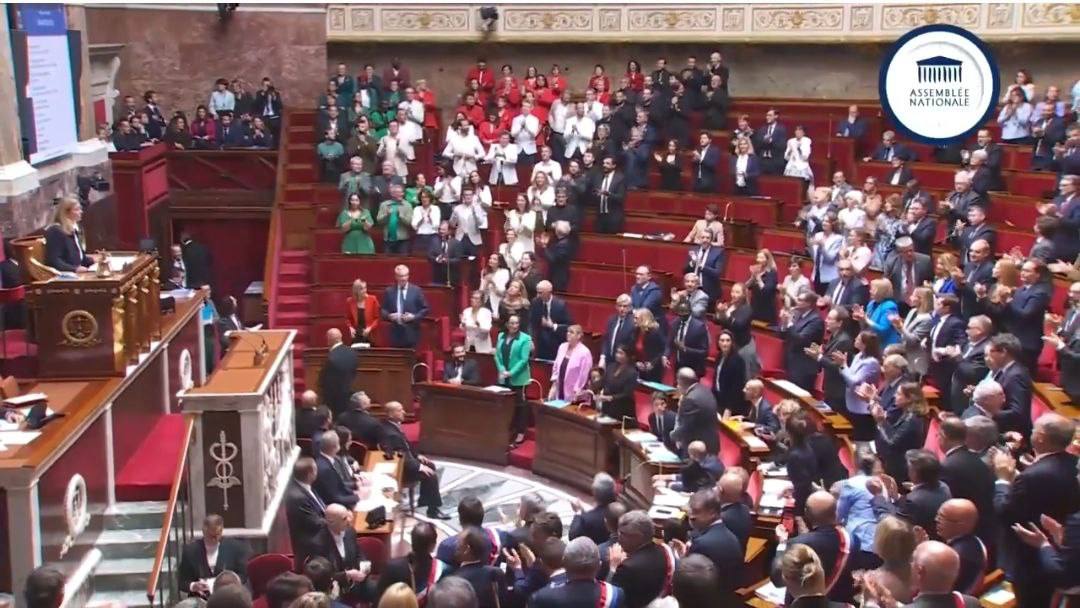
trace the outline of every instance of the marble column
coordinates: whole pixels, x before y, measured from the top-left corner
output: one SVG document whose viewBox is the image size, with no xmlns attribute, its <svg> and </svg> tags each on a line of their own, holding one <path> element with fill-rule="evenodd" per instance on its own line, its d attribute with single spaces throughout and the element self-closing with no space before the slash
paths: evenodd
<svg viewBox="0 0 1080 608">
<path fill-rule="evenodd" d="M 80 101 L 79 106 L 80 118 L 78 126 L 78 134 L 80 141 L 90 140 L 96 137 L 96 127 L 94 119 L 91 83 L 91 72 L 86 13 L 84 5 L 66 5 L 67 24 L 69 30 L 76 30 L 82 32 L 80 53 L 81 61 L 81 75 L 78 92 Z"/>
<path fill-rule="evenodd" d="M 16 88 L 12 55 L 8 15 L 6 10 L 0 12 L 0 123 L 8 125 L 8 128 L 0 129 L 0 196 L 17 194 L 37 187 L 38 181 L 34 168 L 23 159 L 18 125 L 19 121 L 16 99 Z"/>
</svg>

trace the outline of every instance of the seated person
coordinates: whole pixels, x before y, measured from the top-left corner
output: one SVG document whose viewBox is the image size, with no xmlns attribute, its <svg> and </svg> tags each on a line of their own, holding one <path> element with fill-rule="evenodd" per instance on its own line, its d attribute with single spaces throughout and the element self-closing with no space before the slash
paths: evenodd
<svg viewBox="0 0 1080 608">
<path fill-rule="evenodd" d="M 224 537 L 224 520 L 220 515 L 210 514 L 203 521 L 203 537 L 188 544 L 182 550 L 178 574 L 180 589 L 194 596 L 208 597 L 211 591 L 210 580 L 225 571 L 232 571 L 243 579 L 251 550 L 243 541 Z"/>
<path fill-rule="evenodd" d="M 479 369 L 476 362 L 467 358 L 467 352 L 464 345 L 457 344 L 452 347 L 451 357 L 444 363 L 443 374 L 443 381 L 451 384 L 479 386 L 481 382 Z"/>
<path fill-rule="evenodd" d="M 128 119 L 122 119 L 117 123 L 117 127 L 112 136 L 112 141 L 118 152 L 133 151 L 137 151 L 141 149 L 145 140 L 143 135 L 134 129 Z"/>
<path fill-rule="evenodd" d="M 318 472 L 313 487 L 314 493 L 326 504 L 339 504 L 351 509 L 359 500 L 354 479 L 347 479 L 342 473 L 338 458 L 340 451 L 340 439 L 336 432 L 327 432 L 321 434 L 318 438 L 317 454 L 315 458 Z"/>
<path fill-rule="evenodd" d="M 703 488 L 714 486 L 724 473 L 725 468 L 723 462 L 716 456 L 708 453 L 706 445 L 700 441 L 692 441 L 687 448 L 687 452 L 689 459 L 681 468 L 679 474 L 661 474 L 653 476 L 654 487 L 669 486 L 673 491 L 693 493 Z"/>
<path fill-rule="evenodd" d="M 429 458 L 415 453 L 407 439 L 401 426 L 405 416 L 404 408 L 400 402 L 390 400 L 384 407 L 387 417 L 383 424 L 380 446 L 384 451 L 398 453 L 404 458 L 404 476 L 403 480 L 405 484 L 419 483 L 419 497 L 418 506 L 427 507 L 426 516 L 434 519 L 449 519 L 449 516 L 441 511 L 442 502 L 439 486 L 439 479 L 434 468 L 434 464 Z"/>
<path fill-rule="evenodd" d="M 671 432 L 675 425 L 676 417 L 676 413 L 668 409 L 667 398 L 664 393 L 658 392 L 654 392 L 651 397 L 651 401 L 653 412 L 648 418 L 650 432 L 658 438 L 669 450 L 674 451 L 674 443 L 671 439 Z"/>
<path fill-rule="evenodd" d="M 57 206 L 54 221 L 45 231 L 45 264 L 61 272 L 87 271 L 97 260 L 98 256 L 86 253 L 82 238 L 82 234 L 78 224 L 82 217 L 83 207 L 77 199 L 67 197 L 62 199 Z"/>
</svg>

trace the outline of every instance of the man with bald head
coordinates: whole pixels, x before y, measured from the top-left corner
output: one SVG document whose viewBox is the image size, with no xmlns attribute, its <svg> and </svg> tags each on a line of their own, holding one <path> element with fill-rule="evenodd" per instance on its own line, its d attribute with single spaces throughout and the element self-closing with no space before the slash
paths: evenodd
<svg viewBox="0 0 1080 608">
<path fill-rule="evenodd" d="M 726 471 L 720 478 L 716 485 L 721 503 L 720 510 L 720 516 L 729 530 L 735 535 L 744 552 L 753 527 L 753 520 L 749 506 L 742 501 L 742 496 L 744 489 L 744 481 L 742 475 L 736 471 Z"/>
<path fill-rule="evenodd" d="M 916 547 L 912 557 L 911 568 L 912 588 L 918 589 L 918 593 L 911 603 L 906 605 L 910 608 L 978 608 L 980 604 L 977 598 L 953 592 L 955 581 L 960 568 L 960 560 L 955 551 L 946 544 L 936 541 L 925 541 Z"/>
<path fill-rule="evenodd" d="M 677 390 L 681 398 L 675 426 L 670 436 L 680 451 L 685 451 L 692 441 L 700 441 L 704 444 L 708 453 L 716 455 L 719 451 L 719 442 L 717 424 L 717 406 L 715 398 L 710 390 L 698 381 L 698 374 L 692 369 L 683 366 L 676 373 Z"/>
<path fill-rule="evenodd" d="M 993 276 L 993 267 L 995 262 L 990 244 L 985 240 L 979 239 L 971 243 L 968 249 L 968 259 L 962 261 L 962 268 L 956 268 L 950 272 L 955 284 L 957 296 L 960 300 L 962 316 L 969 317 L 975 315 L 978 308 L 975 286 L 980 284 L 990 288 L 996 281 Z"/>
<path fill-rule="evenodd" d="M 381 302 L 381 319 L 390 323 L 389 334 L 391 347 L 414 349 L 418 343 L 420 336 L 420 323 L 427 315 L 429 308 L 422 291 L 418 286 L 410 282 L 410 272 L 408 267 L 403 264 L 394 267 L 395 284 L 387 288 Z"/>
<path fill-rule="evenodd" d="M 374 584 L 367 578 L 371 572 L 371 564 L 367 556 L 359 549 L 353 525 L 353 511 L 339 504 L 331 504 L 326 507 L 323 525 L 312 540 L 311 551 L 301 562 L 306 563 L 311 557 L 321 557 L 328 560 L 340 589 L 340 597 L 342 601 L 350 604 L 374 599 Z"/>
<path fill-rule="evenodd" d="M 441 510 L 442 502 L 438 476 L 433 462 L 425 456 L 415 453 L 401 426 L 405 418 L 405 412 L 401 402 L 391 401 L 384 405 L 387 417 L 381 428 L 380 448 L 386 452 L 400 454 L 404 461 L 403 480 L 407 485 L 419 483 L 419 498 L 417 506 L 427 507 L 426 515 L 430 518 L 447 520 L 451 517 Z"/>
<path fill-rule="evenodd" d="M 683 465 L 678 474 L 659 474 L 653 476 L 653 482 L 671 482 L 671 487 L 674 491 L 692 493 L 707 487 L 712 487 L 723 474 L 725 469 L 723 462 L 714 454 L 710 454 L 702 441 L 692 441 L 687 448 L 688 461 Z"/>
<path fill-rule="evenodd" d="M 858 537 L 849 534 L 843 526 L 837 524 L 837 499 L 828 491 L 818 491 L 811 494 L 806 501 L 804 516 L 809 531 L 788 540 L 785 527 L 777 526 L 777 532 L 780 543 L 777 548 L 777 558 L 774 562 L 771 578 L 775 585 L 783 585 L 780 560 L 787 545 L 801 544 L 806 545 L 815 551 L 821 560 L 825 575 L 827 596 L 831 601 L 852 603 L 854 588 L 851 574 L 853 567 L 849 556 L 856 555 L 861 549 Z"/>
<path fill-rule="evenodd" d="M 302 393 L 299 401 L 294 406 L 294 425 L 296 437 L 312 439 L 315 434 L 323 430 L 323 425 L 318 412 L 318 396 L 315 391 L 308 389 Z"/>
<path fill-rule="evenodd" d="M 341 331 L 335 327 L 326 332 L 326 338 L 328 349 L 326 360 L 319 374 L 319 391 L 327 405 L 336 416 L 346 411 L 357 368 L 358 356 L 354 350 L 344 343 Z"/>
<path fill-rule="evenodd" d="M 573 322 L 566 304 L 562 299 L 554 296 L 554 288 L 550 281 L 544 280 L 537 283 L 537 295 L 530 304 L 529 333 L 536 346 L 534 356 L 540 359 L 555 360 L 559 345 L 566 340 L 567 329 Z"/>
<path fill-rule="evenodd" d="M 938 437 L 939 446 L 946 456 L 942 460 L 941 480 L 948 486 L 953 499 L 968 499 L 976 509 L 978 535 L 992 546 L 995 542 L 997 533 L 993 513 L 993 502 L 995 478 L 991 470 L 978 455 L 971 451 L 966 445 L 967 429 L 963 420 L 958 417 L 950 415 L 942 419 L 939 426 Z"/>
<path fill-rule="evenodd" d="M 937 513 L 935 523 L 938 537 L 956 551 L 960 560 L 960 569 L 952 590 L 971 594 L 981 582 L 989 561 L 989 551 L 984 542 L 974 533 L 979 520 L 979 513 L 974 502 L 960 498 L 953 498 L 943 503 Z"/>
<path fill-rule="evenodd" d="M 341 449 L 339 436 L 334 431 L 321 434 L 317 442 L 315 459 L 317 465 L 318 473 L 313 486 L 316 493 L 323 502 L 327 504 L 337 503 L 351 509 L 359 500 L 355 479 L 345 479 L 341 474 L 336 466 L 337 457 Z"/>
<path fill-rule="evenodd" d="M 721 500 L 718 492 L 713 486 L 698 491 L 693 494 L 688 503 L 689 520 L 695 534 L 688 546 L 678 541 L 673 541 L 677 553 L 681 557 L 697 554 L 707 557 L 716 567 L 717 571 L 729 574 L 721 579 L 721 589 L 728 603 L 735 598 L 734 592 L 741 577 L 733 575 L 742 571 L 744 551 L 737 538 L 727 527 L 721 516 Z"/>
<path fill-rule="evenodd" d="M 947 214 L 948 225 L 952 227 L 957 221 L 966 222 L 968 208 L 974 204 L 986 204 L 985 199 L 972 189 L 971 178 L 967 172 L 959 171 L 954 176 L 954 191 L 944 200 L 939 203 L 939 215 Z"/>
<path fill-rule="evenodd" d="M 1017 475 L 1015 460 L 1006 452 L 999 452 L 994 457 L 994 467 L 998 480 L 996 489 L 995 506 L 1002 525 L 1008 527 L 1018 523 L 1039 522 L 1042 515 L 1046 515 L 1058 521 L 1063 521 L 1080 507 L 1080 483 L 1077 478 L 1077 456 L 1066 451 L 1074 437 L 1075 422 L 1057 413 L 1045 413 L 1036 420 L 1030 439 L 1035 456 L 1033 463 Z M 1019 606 L 1045 606 L 1049 603 L 1052 586 L 1041 570 L 1031 567 L 1039 557 L 1036 550 L 1021 543 L 1015 535 L 1004 533 L 998 564 L 1003 566 L 1007 576 L 1015 585 Z"/>
</svg>

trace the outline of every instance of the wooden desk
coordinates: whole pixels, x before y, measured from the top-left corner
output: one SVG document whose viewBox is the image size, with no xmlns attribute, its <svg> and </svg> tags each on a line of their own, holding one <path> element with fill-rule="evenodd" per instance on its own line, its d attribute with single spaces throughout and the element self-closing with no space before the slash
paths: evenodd
<svg viewBox="0 0 1080 608">
<path fill-rule="evenodd" d="M 626 438 L 621 430 L 616 429 L 611 432 L 618 451 L 619 463 L 619 478 L 624 479 L 623 498 L 631 507 L 648 509 L 652 504 L 655 493 L 652 479 L 654 475 L 677 473 L 683 464 L 663 464 L 648 461 L 645 451 L 637 444 Z"/>
<path fill-rule="evenodd" d="M 358 354 L 357 373 L 351 388 L 355 391 L 364 390 L 375 403 L 384 404 L 390 401 L 397 401 L 403 404 L 407 412 L 411 412 L 413 403 L 412 384 L 416 354 L 414 350 L 376 347 L 355 350 Z M 305 380 L 306 386 L 317 389 L 319 385 L 319 375 L 326 361 L 327 348 L 306 348 L 303 355 Z"/>
<path fill-rule="evenodd" d="M 803 396 L 797 395 L 771 378 L 762 378 L 766 386 L 766 391 L 779 395 L 784 399 L 791 399 L 797 401 L 804 410 L 825 430 L 833 436 L 850 436 L 852 429 L 850 422 L 843 416 L 836 412 L 827 413 L 815 407 L 818 401 L 811 396 Z"/>
<path fill-rule="evenodd" d="M 1033 390 L 1036 396 L 1041 400 L 1052 410 L 1057 413 L 1075 420 L 1080 420 L 1080 407 L 1073 403 L 1060 387 L 1047 383 L 1033 383 Z"/>
<path fill-rule="evenodd" d="M 421 405 L 421 430 L 419 440 L 419 451 L 431 455 L 439 455 L 481 461 L 499 465 L 506 465 L 508 461 L 508 448 L 511 438 L 510 428 L 515 406 L 516 396 L 511 392 L 495 392 L 476 387 L 455 385 L 438 382 L 417 384 Z"/>
<path fill-rule="evenodd" d="M 729 445 L 738 450 L 739 455 L 735 464 L 744 468 L 750 472 L 754 471 L 763 458 L 767 457 L 771 451 L 767 445 L 759 445 L 752 440 L 748 440 L 748 436 L 754 437 L 752 431 L 742 431 L 739 421 L 731 420 L 720 421 L 718 427 L 721 444 L 721 454 L 725 454 L 725 447 Z"/>
<path fill-rule="evenodd" d="M 369 527 L 366 520 L 368 511 L 357 511 L 354 515 L 353 525 L 355 533 L 362 536 L 371 536 L 383 540 L 389 552 L 390 548 L 388 542 L 394 530 L 394 520 L 388 512 L 386 521 L 382 526 L 375 528 Z M 396 455 L 388 458 L 381 450 L 371 450 L 367 453 L 363 465 L 365 471 L 371 472 L 379 464 L 386 462 L 392 462 L 396 464 L 394 478 L 398 485 L 398 494 L 400 499 L 403 468 L 403 459 Z"/>
<path fill-rule="evenodd" d="M 612 425 L 597 422 L 595 418 L 596 411 L 590 408 L 580 409 L 576 406 L 568 406 L 563 409 L 539 404 L 536 417 L 536 434 L 537 450 L 532 469 L 534 473 L 585 491 L 589 491 L 594 475 L 599 472 L 608 472 L 611 465 L 610 456 L 613 450 Z"/>
</svg>

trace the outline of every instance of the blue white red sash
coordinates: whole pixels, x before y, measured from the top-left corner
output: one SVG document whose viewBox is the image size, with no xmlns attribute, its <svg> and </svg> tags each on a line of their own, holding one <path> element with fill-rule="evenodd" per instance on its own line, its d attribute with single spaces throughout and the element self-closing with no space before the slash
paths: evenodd
<svg viewBox="0 0 1080 608">
<path fill-rule="evenodd" d="M 416 596 L 419 603 L 423 605 L 429 592 L 448 570 L 448 565 L 438 559 L 434 559 L 427 578 L 425 587 L 421 590 L 416 592 Z"/>
<path fill-rule="evenodd" d="M 677 560 L 675 555 L 673 549 L 666 544 L 662 543 L 658 543 L 663 550 L 665 561 L 665 572 L 663 590 L 660 596 L 669 596 L 672 590 L 673 577 Z"/>
<path fill-rule="evenodd" d="M 965 608 L 966 604 L 964 599 L 963 594 L 957 591 L 952 592 L 956 608 Z"/>
<path fill-rule="evenodd" d="M 599 589 L 599 593 L 596 608 L 611 608 L 615 603 L 618 589 L 609 583 L 602 581 L 598 581 Z"/>
<path fill-rule="evenodd" d="M 840 577 L 845 568 L 851 552 L 851 543 L 850 536 L 846 529 L 841 526 L 835 527 L 839 540 L 839 550 L 837 560 L 832 574 L 826 582 L 826 594 L 830 592 Z"/>
<path fill-rule="evenodd" d="M 500 557 L 502 548 L 501 542 L 501 538 L 498 531 L 485 528 L 483 529 L 491 544 L 491 551 L 489 554 L 489 565 L 495 565 L 498 561 Z"/>
</svg>

